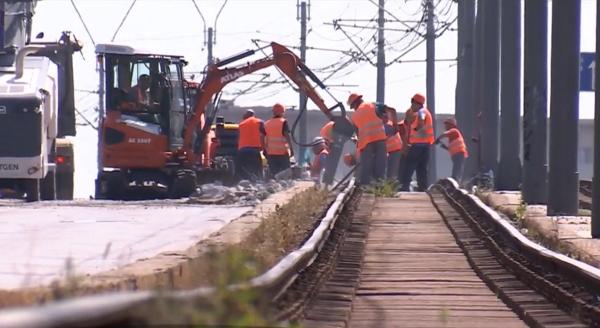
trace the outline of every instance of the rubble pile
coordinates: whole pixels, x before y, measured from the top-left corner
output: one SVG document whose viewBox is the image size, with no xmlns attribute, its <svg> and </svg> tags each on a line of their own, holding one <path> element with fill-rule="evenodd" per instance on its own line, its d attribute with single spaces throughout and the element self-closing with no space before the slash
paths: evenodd
<svg viewBox="0 0 600 328">
<path fill-rule="evenodd" d="M 264 182 L 252 182 L 248 180 L 242 180 L 235 186 L 228 187 L 219 182 L 201 185 L 189 198 L 188 203 L 199 204 L 224 204 L 247 205 L 256 205 L 272 194 L 293 186 L 293 180 L 271 180 Z"/>
</svg>

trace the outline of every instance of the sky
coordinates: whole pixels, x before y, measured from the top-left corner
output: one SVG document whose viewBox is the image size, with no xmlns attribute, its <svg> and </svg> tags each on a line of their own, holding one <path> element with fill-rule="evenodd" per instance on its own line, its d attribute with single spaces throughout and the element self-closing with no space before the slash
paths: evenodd
<svg viewBox="0 0 600 328">
<path fill-rule="evenodd" d="M 216 28 L 216 43 L 213 50 L 215 58 L 223 58 L 257 46 L 251 40 L 272 41 L 295 47 L 300 43 L 300 23 L 297 19 L 297 0 L 195 0 L 206 22 L 205 24 L 191 0 L 137 0 L 125 20 L 122 20 L 134 0 L 40 0 L 34 17 L 33 35 L 43 31 L 46 39 L 57 39 L 63 30 L 70 30 L 85 44 L 82 53 L 75 56 L 76 101 L 81 112 L 80 124 L 88 120 L 94 124 L 96 115 L 98 79 L 93 44 L 111 42 L 125 44 L 157 52 L 184 55 L 189 62 L 185 72 L 196 73 L 196 80 L 208 61 L 203 30 L 211 26 Z M 329 91 L 340 101 L 345 102 L 350 92 L 359 92 L 368 100 L 374 101 L 376 97 L 376 67 L 364 60 L 353 61 L 350 52 L 356 54 L 362 49 L 374 63 L 376 54 L 368 52 L 376 47 L 375 32 L 377 7 L 373 0 L 311 0 L 310 5 L 310 17 L 307 40 L 307 65 L 330 86 Z M 409 106 L 409 100 L 415 92 L 425 93 L 425 42 L 398 59 L 400 54 L 423 39 L 420 35 L 387 29 L 386 34 L 386 61 L 391 64 L 386 68 L 385 103 L 402 111 Z M 436 100 L 436 113 L 454 113 L 454 97 L 456 82 L 456 62 L 444 60 L 456 58 L 457 33 L 449 28 L 436 41 Z M 298 106 L 298 95 L 285 83 L 262 85 L 241 96 L 238 92 L 252 85 L 246 81 L 257 81 L 263 77 L 256 75 L 239 79 L 243 82 L 231 84 L 225 88 L 223 99 L 234 99 L 237 105 L 247 106 L 270 105 L 279 102 L 289 106 Z M 75 146 L 87 161 L 78 167 L 78 176 L 85 180 L 75 194 L 85 196 L 94 192 L 88 180 L 95 175 L 96 168 L 92 162 L 96 157 L 95 132 L 90 126 L 81 126 Z M 422 16 L 421 0 L 387 0 L 385 6 L 388 12 L 386 19 L 407 21 L 407 26 L 415 26 Z M 595 1 L 582 0 L 581 51 L 592 52 L 595 48 Z M 436 0 L 437 27 L 441 29 L 456 16 L 457 4 L 450 0 Z M 580 93 L 580 118 L 593 118 L 593 93 Z M 366 26 L 365 28 L 342 27 L 348 35 L 330 25 L 334 19 L 342 19 L 344 24 Z M 267 69 L 259 72 L 271 74 L 265 81 L 282 81 L 280 74 L 275 69 Z M 388 22 L 386 28 L 400 30 L 405 28 L 402 22 Z M 320 93 L 330 107 L 336 102 L 324 92 Z M 246 60 L 254 60 L 265 57 L 260 53 Z M 81 18 L 89 30 L 88 36 Z M 79 11 L 81 20 L 74 7 L 73 2 Z M 425 28 L 423 24 L 419 31 L 424 33 Z M 315 107 L 309 101 L 309 109 Z"/>
</svg>

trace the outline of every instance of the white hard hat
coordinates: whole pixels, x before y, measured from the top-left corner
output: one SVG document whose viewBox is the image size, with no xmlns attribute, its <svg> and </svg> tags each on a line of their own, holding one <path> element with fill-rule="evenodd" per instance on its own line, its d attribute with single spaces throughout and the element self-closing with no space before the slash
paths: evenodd
<svg viewBox="0 0 600 328">
<path fill-rule="evenodd" d="M 314 138 L 311 144 L 314 146 L 321 144 L 325 144 L 325 139 L 322 137 L 318 136 Z"/>
</svg>

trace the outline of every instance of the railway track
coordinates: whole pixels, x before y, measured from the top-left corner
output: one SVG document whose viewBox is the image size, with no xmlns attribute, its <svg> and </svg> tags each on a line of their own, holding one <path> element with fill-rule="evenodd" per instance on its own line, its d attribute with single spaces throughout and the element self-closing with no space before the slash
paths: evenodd
<svg viewBox="0 0 600 328">
<path fill-rule="evenodd" d="M 242 286 L 230 286 L 232 290 L 253 289 L 269 301 L 279 320 L 297 322 L 307 327 L 600 327 L 600 270 L 545 249 L 522 236 L 517 229 L 502 219 L 473 196 L 461 190 L 450 180 L 442 180 L 427 193 L 403 193 L 397 198 L 375 198 L 349 186 L 340 195 L 303 246 L 283 259 L 272 269 Z M 13 327 L 32 327 L 31 323 L 46 323 L 43 327 L 85 327 L 143 326 L 144 320 L 134 314 L 153 312 L 155 294 L 140 292 L 130 295 L 105 296 L 101 299 L 90 298 L 52 305 L 41 309 L 27 309 L 17 313 L 0 313 L 0 323 L 11 322 Z M 180 304 L 210 298 L 214 291 L 208 288 L 160 295 L 162 302 L 172 300 Z M 38 321 L 21 320 L 29 316 Z"/>
</svg>

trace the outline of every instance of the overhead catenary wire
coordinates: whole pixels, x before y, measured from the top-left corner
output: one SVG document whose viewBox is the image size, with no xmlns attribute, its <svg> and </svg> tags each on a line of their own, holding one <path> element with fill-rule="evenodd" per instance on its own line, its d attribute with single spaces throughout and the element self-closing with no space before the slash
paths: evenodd
<svg viewBox="0 0 600 328">
<path fill-rule="evenodd" d="M 91 41 L 95 48 L 96 44 L 95 41 L 86 23 L 76 5 L 74 0 L 70 0 L 71 3 L 75 11 L 87 34 Z"/>
<path fill-rule="evenodd" d="M 114 42 L 118 33 L 125 22 L 130 13 L 134 6 L 137 1 L 138 0 L 133 0 L 127 11 L 121 21 L 114 33 L 111 39 L 111 42 Z"/>
</svg>

